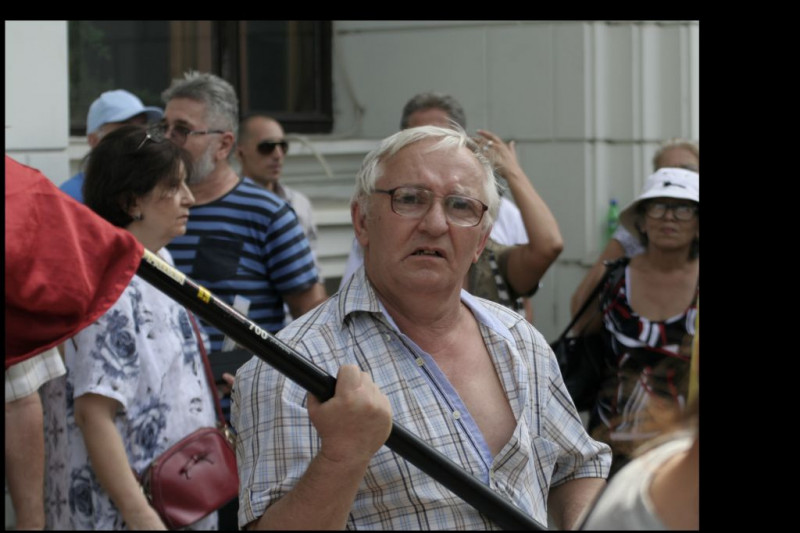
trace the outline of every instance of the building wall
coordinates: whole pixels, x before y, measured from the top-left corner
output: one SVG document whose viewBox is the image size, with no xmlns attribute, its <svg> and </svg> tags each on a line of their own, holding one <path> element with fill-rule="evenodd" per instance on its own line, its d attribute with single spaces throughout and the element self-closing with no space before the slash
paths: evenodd
<svg viewBox="0 0 800 533">
<path fill-rule="evenodd" d="M 68 145 L 68 90 L 67 25 L 65 21 L 5 21 L 5 152 L 20 162 L 38 168 L 56 182 L 60 183 L 68 177 L 69 163 L 66 149 Z"/>
</svg>

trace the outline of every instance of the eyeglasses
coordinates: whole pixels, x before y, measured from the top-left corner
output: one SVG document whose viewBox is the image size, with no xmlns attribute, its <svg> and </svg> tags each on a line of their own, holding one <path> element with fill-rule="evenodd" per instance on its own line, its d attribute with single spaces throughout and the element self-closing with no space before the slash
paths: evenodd
<svg viewBox="0 0 800 533">
<path fill-rule="evenodd" d="M 166 123 L 162 122 L 154 125 L 153 129 L 159 132 L 155 135 L 160 135 L 162 139 L 168 137 L 175 143 L 180 146 L 184 145 L 189 135 L 225 134 L 227 131 L 218 129 L 210 130 L 190 130 L 183 126 L 178 125 L 168 126 Z"/>
<path fill-rule="evenodd" d="M 157 124 L 147 128 L 145 136 L 139 145 L 137 146 L 136 151 L 142 148 L 148 140 L 157 143 L 163 142 L 165 138 L 165 130 Z"/>
<path fill-rule="evenodd" d="M 480 223 L 489 206 L 476 199 L 467 196 L 457 195 L 438 196 L 428 189 L 404 186 L 388 190 L 377 189 L 373 192 L 391 195 L 391 207 L 393 212 L 404 217 L 419 218 L 424 216 L 431 208 L 434 198 L 443 198 L 443 203 L 445 215 L 448 222 L 461 227 L 474 227 Z"/>
<path fill-rule="evenodd" d="M 646 205 L 645 210 L 647 216 L 654 219 L 662 219 L 666 214 L 667 210 L 671 210 L 677 220 L 686 221 L 690 220 L 698 213 L 698 206 L 694 205 L 659 202 L 651 202 Z"/>
<path fill-rule="evenodd" d="M 272 154 L 276 147 L 280 146 L 280 147 L 285 155 L 288 151 L 289 145 L 285 139 L 280 141 L 263 141 L 259 143 L 256 147 L 259 153 L 266 156 Z"/>
</svg>

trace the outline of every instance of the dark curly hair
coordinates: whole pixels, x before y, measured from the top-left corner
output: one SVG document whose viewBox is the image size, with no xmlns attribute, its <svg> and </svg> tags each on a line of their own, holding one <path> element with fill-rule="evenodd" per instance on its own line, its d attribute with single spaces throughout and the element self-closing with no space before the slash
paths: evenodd
<svg viewBox="0 0 800 533">
<path fill-rule="evenodd" d="M 145 127 L 134 125 L 125 125 L 107 134 L 87 156 L 84 185 L 82 189 L 85 204 L 98 214 L 116 226 L 126 227 L 134 220 L 128 212 L 136 200 L 145 196 L 160 184 L 167 190 L 175 190 L 180 184 L 180 162 L 184 164 L 187 176 L 191 171 L 191 154 L 168 140 L 157 141 L 147 137 L 148 131 Z"/>
</svg>

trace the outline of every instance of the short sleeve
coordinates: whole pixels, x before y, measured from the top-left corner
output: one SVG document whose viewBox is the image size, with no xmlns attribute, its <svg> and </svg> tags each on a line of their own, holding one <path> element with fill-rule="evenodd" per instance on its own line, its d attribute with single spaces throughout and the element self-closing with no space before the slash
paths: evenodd
<svg viewBox="0 0 800 533">
<path fill-rule="evenodd" d="M 134 402 L 140 373 L 140 358 L 137 350 L 136 333 L 136 325 L 134 289 L 129 286 L 115 305 L 97 320 L 81 331 L 67 342 L 65 354 L 66 365 L 72 375 L 72 381 L 74 385 L 74 398 L 90 392 L 118 400 L 125 409 Z"/>
</svg>

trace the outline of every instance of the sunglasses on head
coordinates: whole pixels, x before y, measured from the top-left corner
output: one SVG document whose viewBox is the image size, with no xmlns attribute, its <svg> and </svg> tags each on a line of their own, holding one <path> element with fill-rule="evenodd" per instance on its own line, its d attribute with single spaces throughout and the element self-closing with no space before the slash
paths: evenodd
<svg viewBox="0 0 800 533">
<path fill-rule="evenodd" d="M 282 140 L 280 141 L 263 141 L 257 144 L 257 150 L 260 154 L 265 155 L 270 155 L 275 149 L 279 145 L 283 153 L 287 154 L 289 145 L 287 141 Z"/>
</svg>

